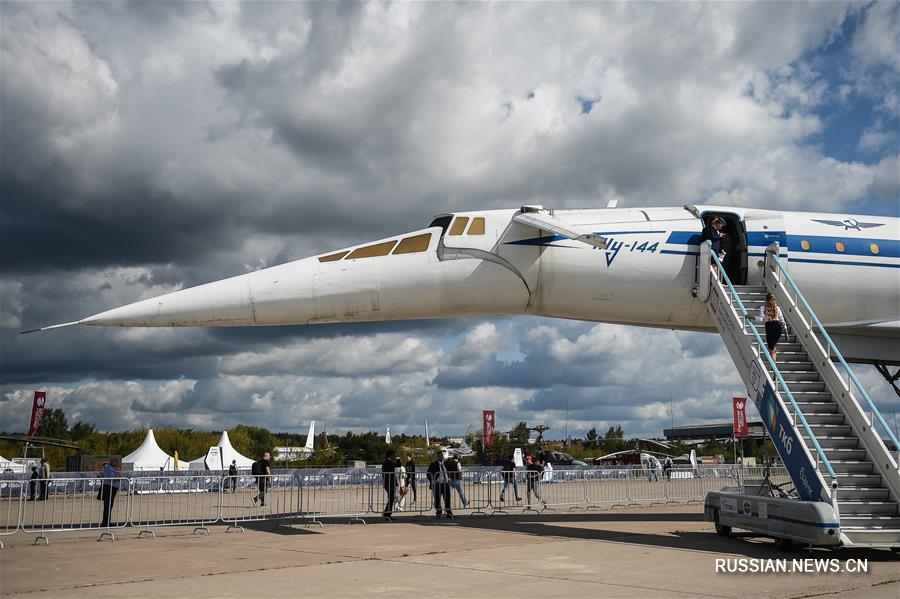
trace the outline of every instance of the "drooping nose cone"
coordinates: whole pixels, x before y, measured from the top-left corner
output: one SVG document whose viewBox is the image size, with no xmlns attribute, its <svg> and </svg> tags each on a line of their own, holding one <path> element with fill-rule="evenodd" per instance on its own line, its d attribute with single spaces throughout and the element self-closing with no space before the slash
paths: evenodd
<svg viewBox="0 0 900 599">
<path fill-rule="evenodd" d="M 100 326 L 142 327 L 232 326 L 249 325 L 254 324 L 251 281 L 249 274 L 235 277 L 174 292 L 109 310 L 83 319 L 80 324 Z"/>
</svg>

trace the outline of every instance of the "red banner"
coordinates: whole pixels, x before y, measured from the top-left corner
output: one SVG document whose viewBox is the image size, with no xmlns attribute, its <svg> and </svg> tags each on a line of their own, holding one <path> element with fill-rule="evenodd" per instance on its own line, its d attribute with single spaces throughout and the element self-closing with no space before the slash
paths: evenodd
<svg viewBox="0 0 900 599">
<path fill-rule="evenodd" d="M 746 410 L 747 398 L 735 397 L 733 399 L 733 426 L 734 436 L 737 438 L 748 438 L 749 436 L 748 424 Z"/>
<path fill-rule="evenodd" d="M 35 391 L 34 394 L 32 411 L 28 436 L 30 438 L 34 437 L 37 433 L 41 421 L 44 413 L 46 400 L 46 393 L 42 391 Z"/>
<path fill-rule="evenodd" d="M 485 410 L 483 413 L 483 446 L 485 447 L 493 445 L 493 438 L 495 426 L 495 412 L 492 410 Z"/>
</svg>

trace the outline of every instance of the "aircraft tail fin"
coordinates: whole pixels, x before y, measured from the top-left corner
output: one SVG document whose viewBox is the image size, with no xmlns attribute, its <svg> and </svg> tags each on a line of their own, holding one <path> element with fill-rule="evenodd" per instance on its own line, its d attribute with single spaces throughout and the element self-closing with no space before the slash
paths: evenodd
<svg viewBox="0 0 900 599">
<path fill-rule="evenodd" d="M 313 450 L 314 448 L 314 442 L 315 420 L 311 421 L 305 446 L 306 449 Z"/>
</svg>

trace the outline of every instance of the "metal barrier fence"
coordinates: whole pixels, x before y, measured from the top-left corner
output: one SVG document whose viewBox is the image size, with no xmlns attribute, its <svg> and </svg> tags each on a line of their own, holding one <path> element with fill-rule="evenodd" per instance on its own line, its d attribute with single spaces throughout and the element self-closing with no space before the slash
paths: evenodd
<svg viewBox="0 0 900 599">
<path fill-rule="evenodd" d="M 221 478 L 203 475 L 173 477 L 156 475 L 136 477 L 130 480 L 129 489 L 129 515 L 128 520 L 131 526 L 143 528 L 139 535 L 149 534 L 155 537 L 152 527 L 171 526 L 194 526 L 194 532 L 202 530 L 209 533 L 208 525 L 215 523 L 220 517 L 222 504 L 220 494 Z"/>
<path fill-rule="evenodd" d="M 292 520 L 321 526 L 326 518 L 365 523 L 365 518 L 410 514 L 418 516 L 435 513 L 433 485 L 425 471 L 406 474 L 357 469 L 336 471 L 299 471 L 262 476 L 222 476 L 215 473 L 140 476 L 105 479 L 90 477 L 54 478 L 47 481 L 46 494 L 32 498 L 28 480 L 0 479 L 0 537 L 21 532 L 39 534 L 35 541 L 49 542 L 47 534 L 74 531 L 98 531 L 115 541 L 114 529 L 130 526 L 155 537 L 155 527 L 194 526 L 194 530 L 209 533 L 211 524 L 226 524 L 228 530 L 241 530 L 247 522 Z M 671 503 L 702 502 L 708 492 L 741 484 L 757 485 L 767 473 L 765 469 L 723 466 L 676 470 L 612 469 L 553 470 L 552 475 L 525 471 L 505 472 L 483 469 L 464 470 L 458 478 L 438 487 L 442 501 L 449 493 L 449 510 L 474 515 L 507 514 L 516 509 L 524 513 L 548 510 L 601 509 Z M 767 471 L 771 484 L 789 486 L 791 481 L 784 467 Z"/>
<path fill-rule="evenodd" d="M 21 508 L 18 528 L 27 533 L 37 533 L 35 544 L 41 540 L 49 545 L 48 533 L 94 530 L 102 532 L 100 539 L 107 537 L 115 541 L 113 529 L 128 526 L 128 501 L 116 501 L 121 490 L 127 491 L 128 479 L 121 477 L 117 478 L 58 478 L 37 481 L 39 486 L 42 482 L 47 483 L 43 490 L 34 500 L 30 500 L 30 488 L 28 500 L 20 493 Z"/>
<path fill-rule="evenodd" d="M 276 474 L 260 476 L 227 476 L 222 479 L 223 484 L 218 497 L 218 510 L 216 519 L 228 524 L 228 530 L 234 529 L 243 531 L 243 523 L 258 521 L 275 520 L 280 523 L 285 520 L 299 517 L 301 508 L 301 483 L 297 474 Z"/>
<path fill-rule="evenodd" d="M 2 480 L 0 484 L 0 515 L 0 537 L 8 535 L 15 534 L 21 528 L 21 511 L 25 496 L 25 482 L 16 480 Z M 0 550 L 4 547 L 2 540 L 0 540 Z"/>
</svg>

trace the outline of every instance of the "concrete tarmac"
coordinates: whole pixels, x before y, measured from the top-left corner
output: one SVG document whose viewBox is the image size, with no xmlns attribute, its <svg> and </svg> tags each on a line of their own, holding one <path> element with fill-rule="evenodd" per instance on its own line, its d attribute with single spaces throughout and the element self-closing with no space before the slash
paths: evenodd
<svg viewBox="0 0 900 599">
<path fill-rule="evenodd" d="M 781 552 L 768 538 L 720 538 L 703 518 L 700 504 L 592 512 L 554 513 L 484 517 L 464 516 L 452 521 L 400 515 L 394 523 L 328 524 L 323 528 L 294 525 L 273 527 L 271 522 L 257 522 L 243 532 L 226 532 L 223 525 L 212 526 L 210 535 L 195 534 L 187 527 L 158 528 L 156 538 L 137 538 L 138 528 L 117 529 L 117 542 L 98 541 L 98 533 L 51 533 L 49 546 L 32 546 L 35 535 L 20 533 L 2 538 L 6 546 L 0 553 L 0 594 L 5 597 L 371 597 L 628 597 L 856 597 L 897 599 L 900 595 L 900 559 L 891 551 L 861 550 Z M 807 558 L 838 559 L 837 566 L 845 569 L 848 560 L 867 560 L 868 573 L 716 573 L 716 559 L 763 560 L 744 564 L 774 564 L 764 560 L 802 560 Z"/>
</svg>

